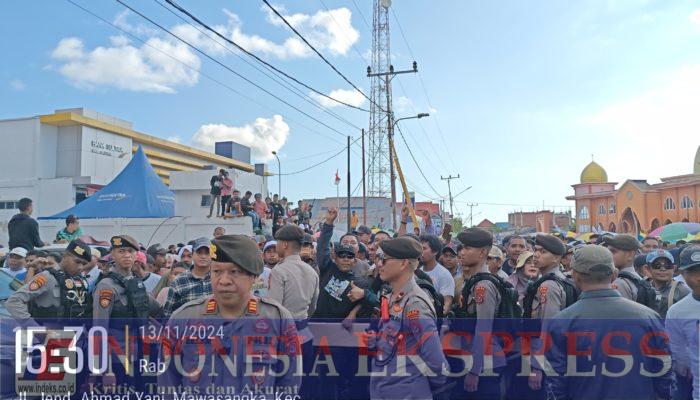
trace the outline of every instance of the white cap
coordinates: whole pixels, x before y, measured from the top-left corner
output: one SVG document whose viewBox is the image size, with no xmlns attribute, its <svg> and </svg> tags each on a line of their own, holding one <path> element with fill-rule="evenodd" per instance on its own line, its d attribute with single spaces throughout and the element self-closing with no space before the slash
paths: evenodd
<svg viewBox="0 0 700 400">
<path fill-rule="evenodd" d="M 12 254 L 17 255 L 23 258 L 26 258 L 28 251 L 25 249 L 21 247 L 16 247 L 12 249 L 9 254 Z"/>
<path fill-rule="evenodd" d="M 102 257 L 102 256 L 101 252 L 97 249 L 95 248 L 91 248 L 91 254 L 93 257 L 97 257 L 98 259 Z"/>
</svg>

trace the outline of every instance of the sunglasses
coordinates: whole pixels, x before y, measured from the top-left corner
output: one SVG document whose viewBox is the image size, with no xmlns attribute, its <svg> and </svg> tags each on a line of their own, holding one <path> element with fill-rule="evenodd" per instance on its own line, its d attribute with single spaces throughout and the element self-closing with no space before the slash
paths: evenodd
<svg viewBox="0 0 700 400">
<path fill-rule="evenodd" d="M 664 262 L 656 262 L 651 264 L 651 268 L 654 270 L 658 270 L 662 269 L 669 270 L 674 269 L 674 265 L 670 264 L 672 263 Z"/>
<path fill-rule="evenodd" d="M 342 254 L 338 254 L 337 253 L 336 258 L 343 259 L 354 259 L 356 255 L 344 253 Z"/>
</svg>

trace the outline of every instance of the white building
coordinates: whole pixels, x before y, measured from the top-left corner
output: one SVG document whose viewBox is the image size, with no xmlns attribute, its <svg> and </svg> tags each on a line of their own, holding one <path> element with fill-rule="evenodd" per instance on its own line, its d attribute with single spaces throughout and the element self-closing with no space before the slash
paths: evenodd
<svg viewBox="0 0 700 400">
<path fill-rule="evenodd" d="M 18 212 L 16 204 L 20 198 L 28 197 L 34 200 L 34 217 L 48 216 L 70 208 L 108 183 L 127 165 L 139 144 L 157 173 L 176 195 L 176 215 L 188 218 L 199 218 L 208 214 L 209 179 L 220 167 L 229 170 L 236 188 L 242 191 L 249 190 L 267 195 L 267 179 L 266 166 L 262 164 L 254 165 L 250 163 L 249 150 L 231 142 L 216 144 L 220 154 L 211 153 L 135 131 L 130 122 L 83 108 L 58 110 L 52 114 L 21 118 L 0 120 L 0 141 L 4 150 L 0 162 L 0 242 L 7 243 L 7 221 Z M 55 222 L 41 222 L 42 227 L 53 230 Z M 42 228 L 42 237 L 45 241 L 53 238 L 45 236 Z M 248 225 L 237 221 L 234 225 Z M 218 221 L 212 220 L 210 224 L 214 225 Z M 208 230 L 208 226 L 200 228 Z"/>
</svg>

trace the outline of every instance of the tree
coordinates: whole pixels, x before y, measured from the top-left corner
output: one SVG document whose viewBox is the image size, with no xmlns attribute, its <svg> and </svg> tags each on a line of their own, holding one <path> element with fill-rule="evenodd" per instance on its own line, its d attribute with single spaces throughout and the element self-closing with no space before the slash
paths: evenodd
<svg viewBox="0 0 700 400">
<path fill-rule="evenodd" d="M 452 232 L 458 233 L 462 231 L 463 227 L 463 223 L 462 219 L 457 217 L 453 217 L 449 222 L 452 227 Z"/>
</svg>

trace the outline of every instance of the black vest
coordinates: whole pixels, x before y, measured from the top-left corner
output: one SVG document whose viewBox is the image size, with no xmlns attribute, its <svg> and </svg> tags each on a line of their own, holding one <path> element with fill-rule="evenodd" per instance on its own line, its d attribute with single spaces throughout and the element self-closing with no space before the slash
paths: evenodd
<svg viewBox="0 0 700 400">
<path fill-rule="evenodd" d="M 110 318 L 136 318 L 143 319 L 148 317 L 149 311 L 149 297 L 145 287 L 140 279 L 134 276 L 130 280 L 112 271 L 101 276 L 100 280 L 108 277 L 124 289 L 127 297 L 127 304 L 123 305 L 119 300 L 114 302 Z"/>
<path fill-rule="evenodd" d="M 88 288 L 88 283 L 86 279 L 81 276 L 70 277 L 63 270 L 52 268 L 46 270 L 56 279 L 60 292 L 60 306 L 40 307 L 34 302 L 30 303 L 30 313 L 33 318 L 92 318 L 92 300 Z"/>
</svg>

